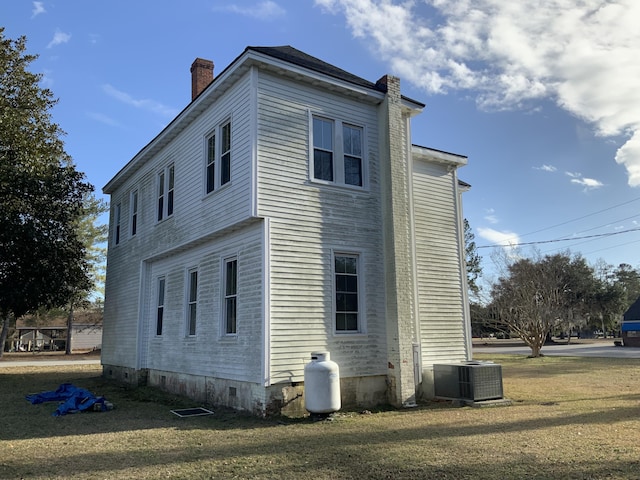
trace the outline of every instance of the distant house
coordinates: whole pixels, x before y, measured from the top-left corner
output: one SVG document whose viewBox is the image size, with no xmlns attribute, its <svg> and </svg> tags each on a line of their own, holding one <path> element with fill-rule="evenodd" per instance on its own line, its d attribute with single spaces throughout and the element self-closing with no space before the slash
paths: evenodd
<svg viewBox="0 0 640 480">
<path fill-rule="evenodd" d="M 11 349 L 18 351 L 65 350 L 68 337 L 67 332 L 67 317 L 65 312 L 64 314 L 51 317 L 47 317 L 45 321 L 40 321 L 35 317 L 29 316 L 19 319 L 16 323 L 16 333 L 11 343 Z M 86 310 L 76 311 L 71 334 L 71 352 L 94 350 L 100 349 L 102 342 L 102 313 Z"/>
<path fill-rule="evenodd" d="M 342 404 L 367 406 L 385 403 L 403 407 L 434 395 L 433 364 L 468 360 L 472 357 L 464 259 L 461 193 L 469 186 L 458 181 L 457 169 L 468 162 L 464 156 L 411 144 L 411 118 L 423 111 L 424 104 L 401 95 L 399 79 L 388 75 L 372 83 L 286 45 L 282 47 L 249 47 L 213 79 L 213 62 L 197 58 L 192 67 L 192 102 L 108 182 L 103 191 L 112 198 L 102 348 L 103 373 L 107 377 L 133 383 L 147 383 L 212 404 L 224 405 L 260 414 L 291 413 L 303 405 L 304 367 L 313 351 L 328 351 L 340 369 Z"/>
<path fill-rule="evenodd" d="M 640 347 L 640 298 L 638 298 L 623 315 L 623 321 L 621 326 L 623 346 Z"/>
</svg>

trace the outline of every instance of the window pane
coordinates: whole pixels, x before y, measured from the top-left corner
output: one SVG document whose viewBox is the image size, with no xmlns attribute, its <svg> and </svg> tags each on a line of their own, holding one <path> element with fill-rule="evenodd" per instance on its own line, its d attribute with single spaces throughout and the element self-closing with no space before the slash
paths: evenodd
<svg viewBox="0 0 640 480">
<path fill-rule="evenodd" d="M 207 175 L 206 193 L 208 193 L 212 192 L 215 188 L 215 163 L 212 163 L 207 166 L 206 176 Z"/>
<path fill-rule="evenodd" d="M 348 273 L 352 274 L 356 274 L 357 273 L 356 269 L 357 259 L 354 257 L 344 257 L 345 272 Z"/>
<path fill-rule="evenodd" d="M 230 181 L 230 167 L 231 157 L 230 152 L 226 152 L 221 158 L 221 175 L 220 184 L 223 185 Z"/>
<path fill-rule="evenodd" d="M 226 267 L 226 295 L 235 295 L 237 287 L 237 260 L 227 262 Z"/>
<path fill-rule="evenodd" d="M 333 151 L 333 122 L 324 119 L 314 118 L 313 121 L 313 143 L 314 147 Z"/>
<path fill-rule="evenodd" d="M 333 181 L 333 156 L 332 152 L 330 152 L 319 150 L 314 150 L 314 178 L 327 181 Z"/>
<path fill-rule="evenodd" d="M 189 335 L 195 335 L 196 333 L 196 303 L 189 305 Z"/>
<path fill-rule="evenodd" d="M 196 273 L 195 271 L 190 273 L 190 280 L 189 285 L 190 283 L 189 300 L 191 302 L 195 302 L 197 298 L 197 271 Z"/>
<path fill-rule="evenodd" d="M 362 186 L 362 175 L 361 160 L 360 158 L 345 156 L 344 158 L 345 180 L 345 184 L 351 185 Z"/>
<path fill-rule="evenodd" d="M 236 333 L 236 297 L 226 298 L 226 303 L 225 307 L 226 311 L 226 333 L 230 334 L 232 333 Z"/>
<path fill-rule="evenodd" d="M 162 220 L 163 216 L 163 204 L 164 198 L 162 197 L 161 196 L 158 200 L 158 213 L 157 217 L 158 221 Z"/>
<path fill-rule="evenodd" d="M 362 156 L 362 137 L 361 130 L 362 129 L 348 126 L 343 126 L 343 140 L 344 150 L 345 154 L 359 157 Z"/>
<path fill-rule="evenodd" d="M 206 193 L 209 193 L 215 189 L 215 135 L 213 135 L 208 138 L 207 145 L 207 156 L 206 179 Z"/>
<path fill-rule="evenodd" d="M 173 190 L 172 190 L 168 192 L 167 201 L 167 216 L 169 216 L 173 214 L 174 206 L 174 194 Z"/>
<path fill-rule="evenodd" d="M 358 314 L 359 308 L 358 285 L 357 266 L 358 256 L 337 255 L 334 259 L 335 277 L 335 307 L 336 331 L 358 331 Z"/>
<path fill-rule="evenodd" d="M 173 190 L 174 186 L 174 167 L 173 165 L 169 167 L 169 183 L 168 188 L 169 190 Z"/>
<path fill-rule="evenodd" d="M 164 308 L 159 306 L 157 309 L 157 314 L 156 331 L 156 335 L 162 335 L 163 323 L 163 312 Z"/>
</svg>

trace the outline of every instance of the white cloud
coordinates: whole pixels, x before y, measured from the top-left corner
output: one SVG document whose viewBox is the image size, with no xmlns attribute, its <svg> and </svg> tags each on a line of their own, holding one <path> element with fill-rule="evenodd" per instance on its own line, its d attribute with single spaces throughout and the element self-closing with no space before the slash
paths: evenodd
<svg viewBox="0 0 640 480">
<path fill-rule="evenodd" d="M 128 105 L 167 117 L 175 117 L 179 112 L 178 110 L 164 105 L 161 103 L 154 100 L 146 99 L 136 99 L 127 93 L 119 90 L 109 84 L 106 84 L 102 86 L 103 91 L 108 95 L 117 100 Z"/>
<path fill-rule="evenodd" d="M 598 180 L 590 178 L 584 177 L 580 173 L 566 172 L 564 173 L 571 178 L 570 183 L 577 184 L 585 187 L 585 191 L 595 189 L 604 186 L 604 184 Z"/>
<path fill-rule="evenodd" d="M 92 112 L 88 112 L 87 115 L 90 118 L 106 125 L 116 127 L 121 127 L 121 124 L 112 118 L 100 113 Z"/>
<path fill-rule="evenodd" d="M 333 14 L 343 14 L 354 36 L 363 39 L 377 55 L 390 64 L 393 73 L 432 93 L 444 93 L 450 90 L 473 90 L 480 109 L 507 109 L 528 107 L 543 98 L 552 99 L 560 107 L 591 124 L 598 135 L 614 137 L 622 136 L 627 140 L 617 152 L 616 161 L 626 167 L 630 186 L 640 186 L 640 90 L 636 87 L 640 74 L 640 28 L 636 25 L 640 14 L 640 2 L 635 0 L 541 0 L 534 2 L 487 0 L 315 0 L 316 5 Z"/>
<path fill-rule="evenodd" d="M 542 166 L 538 167 L 532 167 L 536 170 L 539 170 L 547 172 L 553 172 L 557 171 L 557 168 L 556 167 L 551 165 L 543 164 Z"/>
<path fill-rule="evenodd" d="M 500 231 L 490 228 L 480 227 L 476 229 L 480 237 L 488 241 L 493 245 L 497 245 L 507 247 L 513 247 L 520 243 L 520 239 L 518 235 L 512 232 L 506 231 Z"/>
<path fill-rule="evenodd" d="M 34 1 L 33 4 L 32 17 L 30 18 L 33 18 L 40 14 L 46 13 L 46 9 L 44 7 L 44 3 L 39 1 Z"/>
<path fill-rule="evenodd" d="M 496 215 L 495 214 L 495 210 L 493 209 L 487 209 L 486 214 L 484 217 L 485 220 L 492 224 L 497 224 L 499 221 Z"/>
<path fill-rule="evenodd" d="M 54 46 L 66 43 L 71 39 L 71 34 L 65 33 L 58 29 L 56 29 L 53 38 L 49 43 L 46 48 L 51 48 Z"/>
<path fill-rule="evenodd" d="M 214 11 L 227 12 L 233 13 L 258 19 L 268 21 L 284 16 L 286 13 L 285 9 L 272 0 L 264 0 L 254 5 L 245 7 L 234 4 L 223 6 L 217 6 L 213 8 Z"/>
</svg>

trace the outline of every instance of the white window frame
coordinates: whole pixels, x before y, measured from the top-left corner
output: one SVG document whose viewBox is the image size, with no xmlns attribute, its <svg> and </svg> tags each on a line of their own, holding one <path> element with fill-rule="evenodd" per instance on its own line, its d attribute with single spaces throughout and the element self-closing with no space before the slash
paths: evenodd
<svg viewBox="0 0 640 480">
<path fill-rule="evenodd" d="M 232 139 L 233 131 L 231 118 L 228 118 L 219 124 L 212 130 L 205 135 L 204 142 L 204 194 L 209 195 L 223 187 L 231 183 L 232 155 Z M 226 128 L 229 131 L 226 137 L 228 144 L 224 144 Z M 215 140 L 212 150 L 209 145 L 212 138 Z M 210 168 L 214 171 L 211 173 L 213 185 L 210 184 Z M 223 182 L 223 171 L 228 177 Z M 223 164 L 225 164 L 225 168 L 223 170 Z"/>
<path fill-rule="evenodd" d="M 186 337 L 193 337 L 197 335 L 198 313 L 198 270 L 195 266 L 194 268 L 188 268 L 185 283 L 185 304 L 186 308 L 185 312 L 186 326 Z M 195 285 L 193 285 L 194 274 L 195 276 Z"/>
<path fill-rule="evenodd" d="M 238 332 L 238 294 L 239 264 L 237 255 L 230 255 L 222 258 L 221 265 L 221 328 L 222 336 L 237 336 Z M 235 293 L 228 293 L 227 290 L 229 278 L 227 274 L 227 265 L 235 261 Z M 227 301 L 230 300 L 234 300 L 235 316 L 235 330 L 229 332 L 227 318 L 228 312 Z"/>
<path fill-rule="evenodd" d="M 164 325 L 166 292 L 166 276 L 159 276 L 156 281 L 156 295 L 155 326 L 156 336 L 161 336 L 163 332 Z"/>
<path fill-rule="evenodd" d="M 137 189 L 131 192 L 130 197 L 130 223 L 129 228 L 131 238 L 136 235 L 138 230 L 139 224 L 139 211 L 140 207 L 139 202 L 139 194 Z"/>
<path fill-rule="evenodd" d="M 366 319 L 364 297 L 365 299 L 364 279 L 365 273 L 364 269 L 363 252 L 355 250 L 334 249 L 331 254 L 331 269 L 332 321 L 334 334 L 339 335 L 353 335 L 366 333 Z M 337 276 L 341 272 L 336 272 L 336 257 L 356 258 L 357 304 L 357 328 L 353 330 L 338 329 L 337 321 L 339 311 L 340 313 L 337 297 L 338 293 Z"/>
<path fill-rule="evenodd" d="M 360 190 L 365 190 L 368 186 L 368 164 L 366 154 L 367 149 L 366 140 L 367 136 L 366 127 L 353 122 L 349 122 L 322 114 L 317 114 L 309 111 L 309 178 L 311 182 L 329 185 L 332 185 Z M 316 148 L 325 151 L 331 151 L 333 156 L 332 162 L 333 172 L 333 180 L 326 180 L 319 178 L 315 178 L 315 152 Z M 332 147 L 330 150 L 323 146 L 316 147 L 314 139 L 314 121 L 317 119 L 323 121 L 330 122 L 332 126 Z M 345 157 L 350 157 L 359 158 L 361 163 L 361 185 L 357 185 L 345 183 Z M 360 130 L 361 134 L 360 156 L 350 154 L 345 152 L 344 145 L 344 127 Z"/>
<path fill-rule="evenodd" d="M 172 216 L 175 208 L 175 166 L 172 162 L 159 172 L 157 176 L 156 214 L 156 221 L 160 222 Z"/>
</svg>

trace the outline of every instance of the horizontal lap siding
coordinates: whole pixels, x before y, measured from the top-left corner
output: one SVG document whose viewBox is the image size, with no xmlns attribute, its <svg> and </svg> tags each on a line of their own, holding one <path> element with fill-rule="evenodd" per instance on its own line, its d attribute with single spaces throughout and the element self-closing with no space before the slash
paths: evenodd
<svg viewBox="0 0 640 480">
<path fill-rule="evenodd" d="M 121 203 L 121 243 L 113 246 L 113 217 L 111 223 L 107 277 L 105 285 L 105 306 L 103 344 L 103 363 L 134 367 L 138 342 L 140 267 L 143 260 L 189 243 L 244 220 L 250 216 L 251 200 L 250 181 L 251 175 L 250 84 L 248 74 L 188 126 L 168 145 L 111 195 L 111 206 Z M 222 122 L 232 119 L 231 183 L 208 196 L 204 195 L 205 167 L 204 146 L 206 135 Z M 174 215 L 157 223 L 157 176 L 160 170 L 172 163 L 175 167 L 175 190 Z M 130 192 L 138 189 L 138 228 L 135 237 L 130 236 Z"/>
<path fill-rule="evenodd" d="M 145 330 L 148 337 L 146 368 L 248 381 L 262 383 L 262 334 L 263 330 L 262 295 L 263 263 L 262 258 L 263 232 L 261 222 L 186 253 L 156 262 L 150 266 L 147 282 L 148 302 L 145 314 Z M 237 336 L 224 336 L 222 326 L 222 259 L 237 254 L 238 266 L 238 287 Z M 196 335 L 191 337 L 186 336 L 186 288 L 187 268 L 198 267 L 198 291 Z M 156 281 L 161 274 L 166 278 L 165 307 L 162 336 L 156 336 L 155 316 L 156 312 Z"/>
<path fill-rule="evenodd" d="M 445 166 L 416 161 L 414 165 L 413 186 L 419 305 L 420 328 L 423 364 L 429 364 L 445 361 L 465 360 L 465 349 L 460 258 L 458 243 L 456 200 L 453 174 L 448 172 Z"/>
<path fill-rule="evenodd" d="M 378 177 L 377 126 L 376 109 L 327 92 L 320 92 L 305 85 L 276 78 L 260 72 L 258 113 L 259 215 L 270 217 L 271 293 L 271 382 L 303 380 L 303 367 L 310 359 L 310 353 L 316 350 L 329 350 L 331 358 L 339 364 L 342 376 L 382 374 L 386 371 L 386 335 L 384 325 L 384 303 L 382 247 Z M 309 181 L 309 111 L 365 127 L 369 182 L 369 191 L 356 191 L 338 187 L 319 185 Z M 332 250 L 361 251 L 363 264 L 361 268 L 365 286 L 363 305 L 366 311 L 366 333 L 361 335 L 335 335 L 333 331 L 331 257 Z"/>
</svg>

